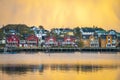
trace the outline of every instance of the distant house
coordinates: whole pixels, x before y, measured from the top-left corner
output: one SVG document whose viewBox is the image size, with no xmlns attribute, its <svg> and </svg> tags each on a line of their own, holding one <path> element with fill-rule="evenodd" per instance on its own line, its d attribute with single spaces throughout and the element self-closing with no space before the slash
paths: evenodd
<svg viewBox="0 0 120 80">
<path fill-rule="evenodd" d="M 106 47 L 116 47 L 117 45 L 117 36 L 115 35 L 108 35 L 106 38 Z"/>
<path fill-rule="evenodd" d="M 95 48 L 99 47 L 99 38 L 97 34 L 93 34 L 95 35 L 91 35 L 89 38 L 90 43 L 90 47 Z"/>
<path fill-rule="evenodd" d="M 117 32 L 114 30 L 109 30 L 107 33 L 110 35 L 117 35 Z"/>
<path fill-rule="evenodd" d="M 64 40 L 62 43 L 63 47 L 65 45 L 71 45 L 71 46 L 75 45 L 75 37 L 73 36 L 66 36 L 65 35 Z"/>
<path fill-rule="evenodd" d="M 81 40 L 83 43 L 83 47 L 85 48 L 86 47 L 90 47 L 90 43 L 89 38 L 91 35 L 82 35 Z"/>
<path fill-rule="evenodd" d="M 49 37 L 46 37 L 45 41 L 45 45 L 48 46 L 58 46 L 58 43 L 56 37 L 52 36 L 47 36 Z"/>
<path fill-rule="evenodd" d="M 45 43 L 45 38 L 47 35 L 48 31 L 43 29 L 35 28 L 34 31 L 35 35 L 38 37 L 39 41 L 39 45 L 42 45 L 40 44 Z"/>
<path fill-rule="evenodd" d="M 28 47 L 38 47 L 38 37 L 37 37 L 34 35 L 30 35 L 30 36 L 26 38 L 26 42 Z"/>
<path fill-rule="evenodd" d="M 102 48 L 107 48 L 116 47 L 117 45 L 117 36 L 115 35 L 101 35 L 100 40 L 100 44 Z"/>
<path fill-rule="evenodd" d="M 19 47 L 19 40 L 18 36 L 14 35 L 9 35 L 6 40 L 6 46 L 9 47 Z"/>
<path fill-rule="evenodd" d="M 55 28 L 51 30 L 51 33 L 57 34 L 58 35 L 63 34 L 64 29 L 62 28 Z"/>
<path fill-rule="evenodd" d="M 93 35 L 95 31 L 95 29 L 93 28 L 81 28 L 80 31 L 82 35 Z"/>
</svg>

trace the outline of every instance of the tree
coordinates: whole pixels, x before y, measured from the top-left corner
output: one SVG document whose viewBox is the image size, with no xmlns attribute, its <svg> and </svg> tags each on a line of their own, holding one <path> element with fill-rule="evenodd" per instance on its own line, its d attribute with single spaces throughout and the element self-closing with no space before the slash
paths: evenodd
<svg viewBox="0 0 120 80">
<path fill-rule="evenodd" d="M 78 27 L 74 28 L 74 34 L 76 37 L 80 37 L 81 34 L 80 29 L 81 28 Z"/>
<path fill-rule="evenodd" d="M 78 47 L 82 47 L 80 48 L 84 47 L 84 45 L 83 41 L 78 41 L 80 42 L 77 42 Z"/>
<path fill-rule="evenodd" d="M 44 26 L 40 25 L 39 27 L 40 29 L 44 29 Z"/>
</svg>

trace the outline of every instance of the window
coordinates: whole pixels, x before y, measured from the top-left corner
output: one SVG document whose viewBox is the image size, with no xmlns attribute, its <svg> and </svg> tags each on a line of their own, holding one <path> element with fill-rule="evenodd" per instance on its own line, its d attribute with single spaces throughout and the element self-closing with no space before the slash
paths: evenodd
<svg viewBox="0 0 120 80">
<path fill-rule="evenodd" d="M 83 36 L 83 40 L 84 39 L 87 37 Z"/>
</svg>

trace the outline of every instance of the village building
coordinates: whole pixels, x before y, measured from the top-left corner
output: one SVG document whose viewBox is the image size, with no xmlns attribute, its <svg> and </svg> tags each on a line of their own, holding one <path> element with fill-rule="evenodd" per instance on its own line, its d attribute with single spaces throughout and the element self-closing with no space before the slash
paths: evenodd
<svg viewBox="0 0 120 80">
<path fill-rule="evenodd" d="M 115 48 L 117 45 L 117 36 L 115 35 L 101 35 L 100 40 L 101 49 L 102 48 Z"/>
<path fill-rule="evenodd" d="M 16 35 L 9 35 L 6 39 L 6 47 L 19 47 L 19 41 L 20 41 L 18 36 Z"/>
<path fill-rule="evenodd" d="M 30 35 L 30 36 L 26 38 L 27 47 L 38 47 L 38 37 L 37 37 L 34 35 Z"/>
<path fill-rule="evenodd" d="M 91 28 L 82 28 L 80 29 L 81 35 L 94 35 L 95 31 L 95 29 Z"/>
<path fill-rule="evenodd" d="M 89 38 L 91 35 L 82 35 L 81 40 L 79 40 L 83 42 L 83 47 L 85 48 L 86 47 L 90 47 L 90 43 Z"/>
<path fill-rule="evenodd" d="M 38 45 L 41 46 L 41 44 L 45 43 L 45 38 L 47 35 L 48 31 L 46 30 L 35 27 L 32 28 L 32 29 L 34 32 L 36 37 L 38 37 L 39 41 Z"/>
<path fill-rule="evenodd" d="M 51 30 L 51 34 L 52 33 L 59 35 L 60 35 L 64 33 L 64 28 L 54 28 Z"/>
<path fill-rule="evenodd" d="M 47 47 L 58 46 L 58 43 L 56 37 L 52 36 L 48 36 L 47 38 L 46 36 L 45 43 L 46 48 Z"/>
<path fill-rule="evenodd" d="M 65 36 L 64 39 L 63 43 L 62 41 L 62 46 L 68 45 L 73 46 L 75 45 L 75 37 L 73 36 Z"/>
<path fill-rule="evenodd" d="M 89 38 L 90 46 L 92 48 L 98 48 L 99 46 L 99 38 L 97 34 L 93 34 L 95 35 L 91 35 Z"/>
</svg>

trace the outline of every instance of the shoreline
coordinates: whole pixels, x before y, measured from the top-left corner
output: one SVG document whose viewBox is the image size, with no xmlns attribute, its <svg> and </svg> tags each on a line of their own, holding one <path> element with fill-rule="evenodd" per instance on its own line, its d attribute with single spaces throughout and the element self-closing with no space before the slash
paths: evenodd
<svg viewBox="0 0 120 80">
<path fill-rule="evenodd" d="M 112 64 L 117 65 L 115 64 L 119 65 L 118 64 L 120 65 L 120 53 L 116 54 L 94 54 L 90 53 L 92 54 L 84 53 L 85 54 L 79 53 L 81 54 L 77 53 L 72 54 L 66 53 L 64 53 L 60 54 L 62 53 L 48 54 L 41 53 L 35 54 L 29 54 L 23 53 L 21 54 L 0 54 L 0 64 L 90 64 L 99 65 L 97 64 L 102 65 L 112 65 L 110 64 L 114 65 Z"/>
<path fill-rule="evenodd" d="M 14 52 L 18 53 L 21 52 L 43 52 L 47 53 L 52 52 L 52 53 L 56 52 L 54 53 L 59 52 L 64 52 L 62 53 L 67 52 L 120 52 L 120 48 L 4 48 L 0 49 L 1 54 L 3 52 L 11 53 Z"/>
</svg>

